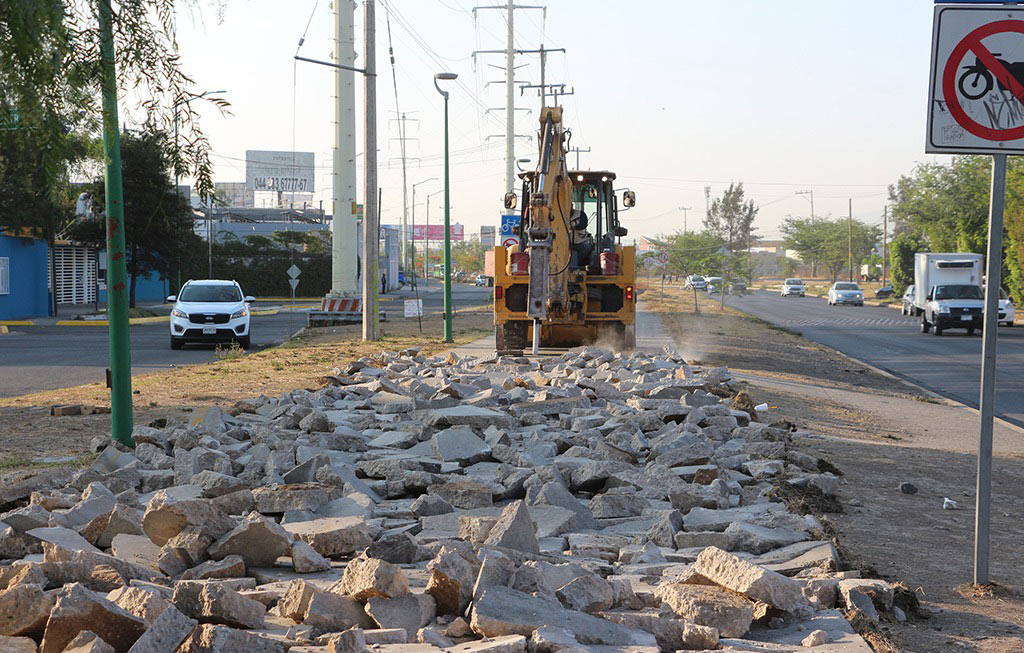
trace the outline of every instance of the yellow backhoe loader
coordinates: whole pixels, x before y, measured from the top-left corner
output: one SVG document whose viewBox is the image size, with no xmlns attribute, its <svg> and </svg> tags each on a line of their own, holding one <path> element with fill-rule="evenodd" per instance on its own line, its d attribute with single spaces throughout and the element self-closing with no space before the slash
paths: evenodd
<svg viewBox="0 0 1024 653">
<path fill-rule="evenodd" d="M 615 173 L 608 171 L 569 171 L 566 156 L 571 132 L 564 127 L 561 107 L 546 107 L 541 111 L 538 168 L 522 174 L 522 216 L 517 234 L 520 245 L 494 247 L 494 314 L 496 345 L 498 352 L 521 352 L 531 343 L 534 354 L 542 347 L 572 347 L 591 342 L 623 349 L 635 347 L 635 247 L 620 244 L 627 231 L 620 223 L 618 198 L 614 187 Z M 635 205 L 635 193 L 621 189 L 623 210 Z M 516 209 L 518 196 L 513 192 L 504 197 L 506 209 Z"/>
</svg>

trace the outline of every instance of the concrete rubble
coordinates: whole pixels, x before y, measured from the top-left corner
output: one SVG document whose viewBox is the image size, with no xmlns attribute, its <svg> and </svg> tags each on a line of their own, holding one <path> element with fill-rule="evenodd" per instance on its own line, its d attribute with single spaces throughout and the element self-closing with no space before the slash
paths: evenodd
<svg viewBox="0 0 1024 653">
<path fill-rule="evenodd" d="M 779 485 L 831 495 L 841 481 L 810 455 L 790 450 L 791 432 L 729 407 L 734 392 L 728 370 L 691 368 L 675 352 L 621 354 L 585 346 L 540 361 L 519 357 L 422 356 L 415 348 L 346 364 L 335 370 L 327 387 L 196 410 L 189 422 L 136 428 L 133 452 L 106 445 L 94 466 L 80 471 L 53 470 L 0 478 L 0 649 L 16 651 L 296 651 L 519 651 L 798 650 L 827 643 L 829 651 L 870 651 L 838 610 L 884 620 L 894 612 L 892 586 L 840 570 L 839 555 L 815 517 L 794 513 L 776 498 Z"/>
</svg>

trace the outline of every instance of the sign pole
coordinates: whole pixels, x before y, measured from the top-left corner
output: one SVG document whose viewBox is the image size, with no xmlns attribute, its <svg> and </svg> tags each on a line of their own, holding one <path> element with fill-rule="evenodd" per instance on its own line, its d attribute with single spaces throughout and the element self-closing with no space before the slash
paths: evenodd
<svg viewBox="0 0 1024 653">
<path fill-rule="evenodd" d="M 994 395 L 998 322 L 998 301 L 1001 285 L 1002 241 L 1006 180 L 1007 154 L 993 154 L 990 209 L 986 261 L 986 276 L 980 404 L 981 416 L 977 472 L 974 583 L 978 585 L 989 584 L 990 518 L 993 434 Z"/>
</svg>

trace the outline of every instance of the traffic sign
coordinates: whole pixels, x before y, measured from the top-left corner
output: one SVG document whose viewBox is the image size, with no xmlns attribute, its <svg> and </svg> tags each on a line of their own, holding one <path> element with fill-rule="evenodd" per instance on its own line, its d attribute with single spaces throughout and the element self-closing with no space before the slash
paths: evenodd
<svg viewBox="0 0 1024 653">
<path fill-rule="evenodd" d="M 299 283 L 299 279 L 295 278 L 290 278 L 289 281 L 292 291 L 294 291 Z"/>
<path fill-rule="evenodd" d="M 294 280 L 298 278 L 301 274 L 301 270 L 293 263 L 287 271 L 286 271 L 289 277 Z"/>
<path fill-rule="evenodd" d="M 939 4 L 934 11 L 927 135 L 925 151 L 929 153 L 1024 154 L 1024 10 L 1013 6 L 968 6 L 953 4 Z"/>
<path fill-rule="evenodd" d="M 501 217 L 501 234 L 503 237 L 512 235 L 517 232 L 521 218 L 519 214 L 503 214 Z"/>
<path fill-rule="evenodd" d="M 663 251 L 658 254 L 658 260 L 659 264 L 663 265 L 667 265 L 669 258 L 669 254 Z"/>
<path fill-rule="evenodd" d="M 502 238 L 502 246 L 509 248 L 519 245 L 519 238 L 515 236 L 510 236 Z"/>
<path fill-rule="evenodd" d="M 644 259 L 644 266 L 649 269 L 652 269 L 659 266 L 660 262 L 657 258 L 652 256 L 648 256 L 648 257 Z"/>
</svg>

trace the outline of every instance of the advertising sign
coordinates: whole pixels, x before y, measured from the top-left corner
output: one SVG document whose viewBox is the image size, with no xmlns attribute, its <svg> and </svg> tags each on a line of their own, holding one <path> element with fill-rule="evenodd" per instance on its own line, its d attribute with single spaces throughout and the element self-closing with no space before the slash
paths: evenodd
<svg viewBox="0 0 1024 653">
<path fill-rule="evenodd" d="M 315 169 L 313 152 L 267 151 L 246 150 L 246 189 L 253 191 L 298 192 L 314 192 Z"/>
</svg>

